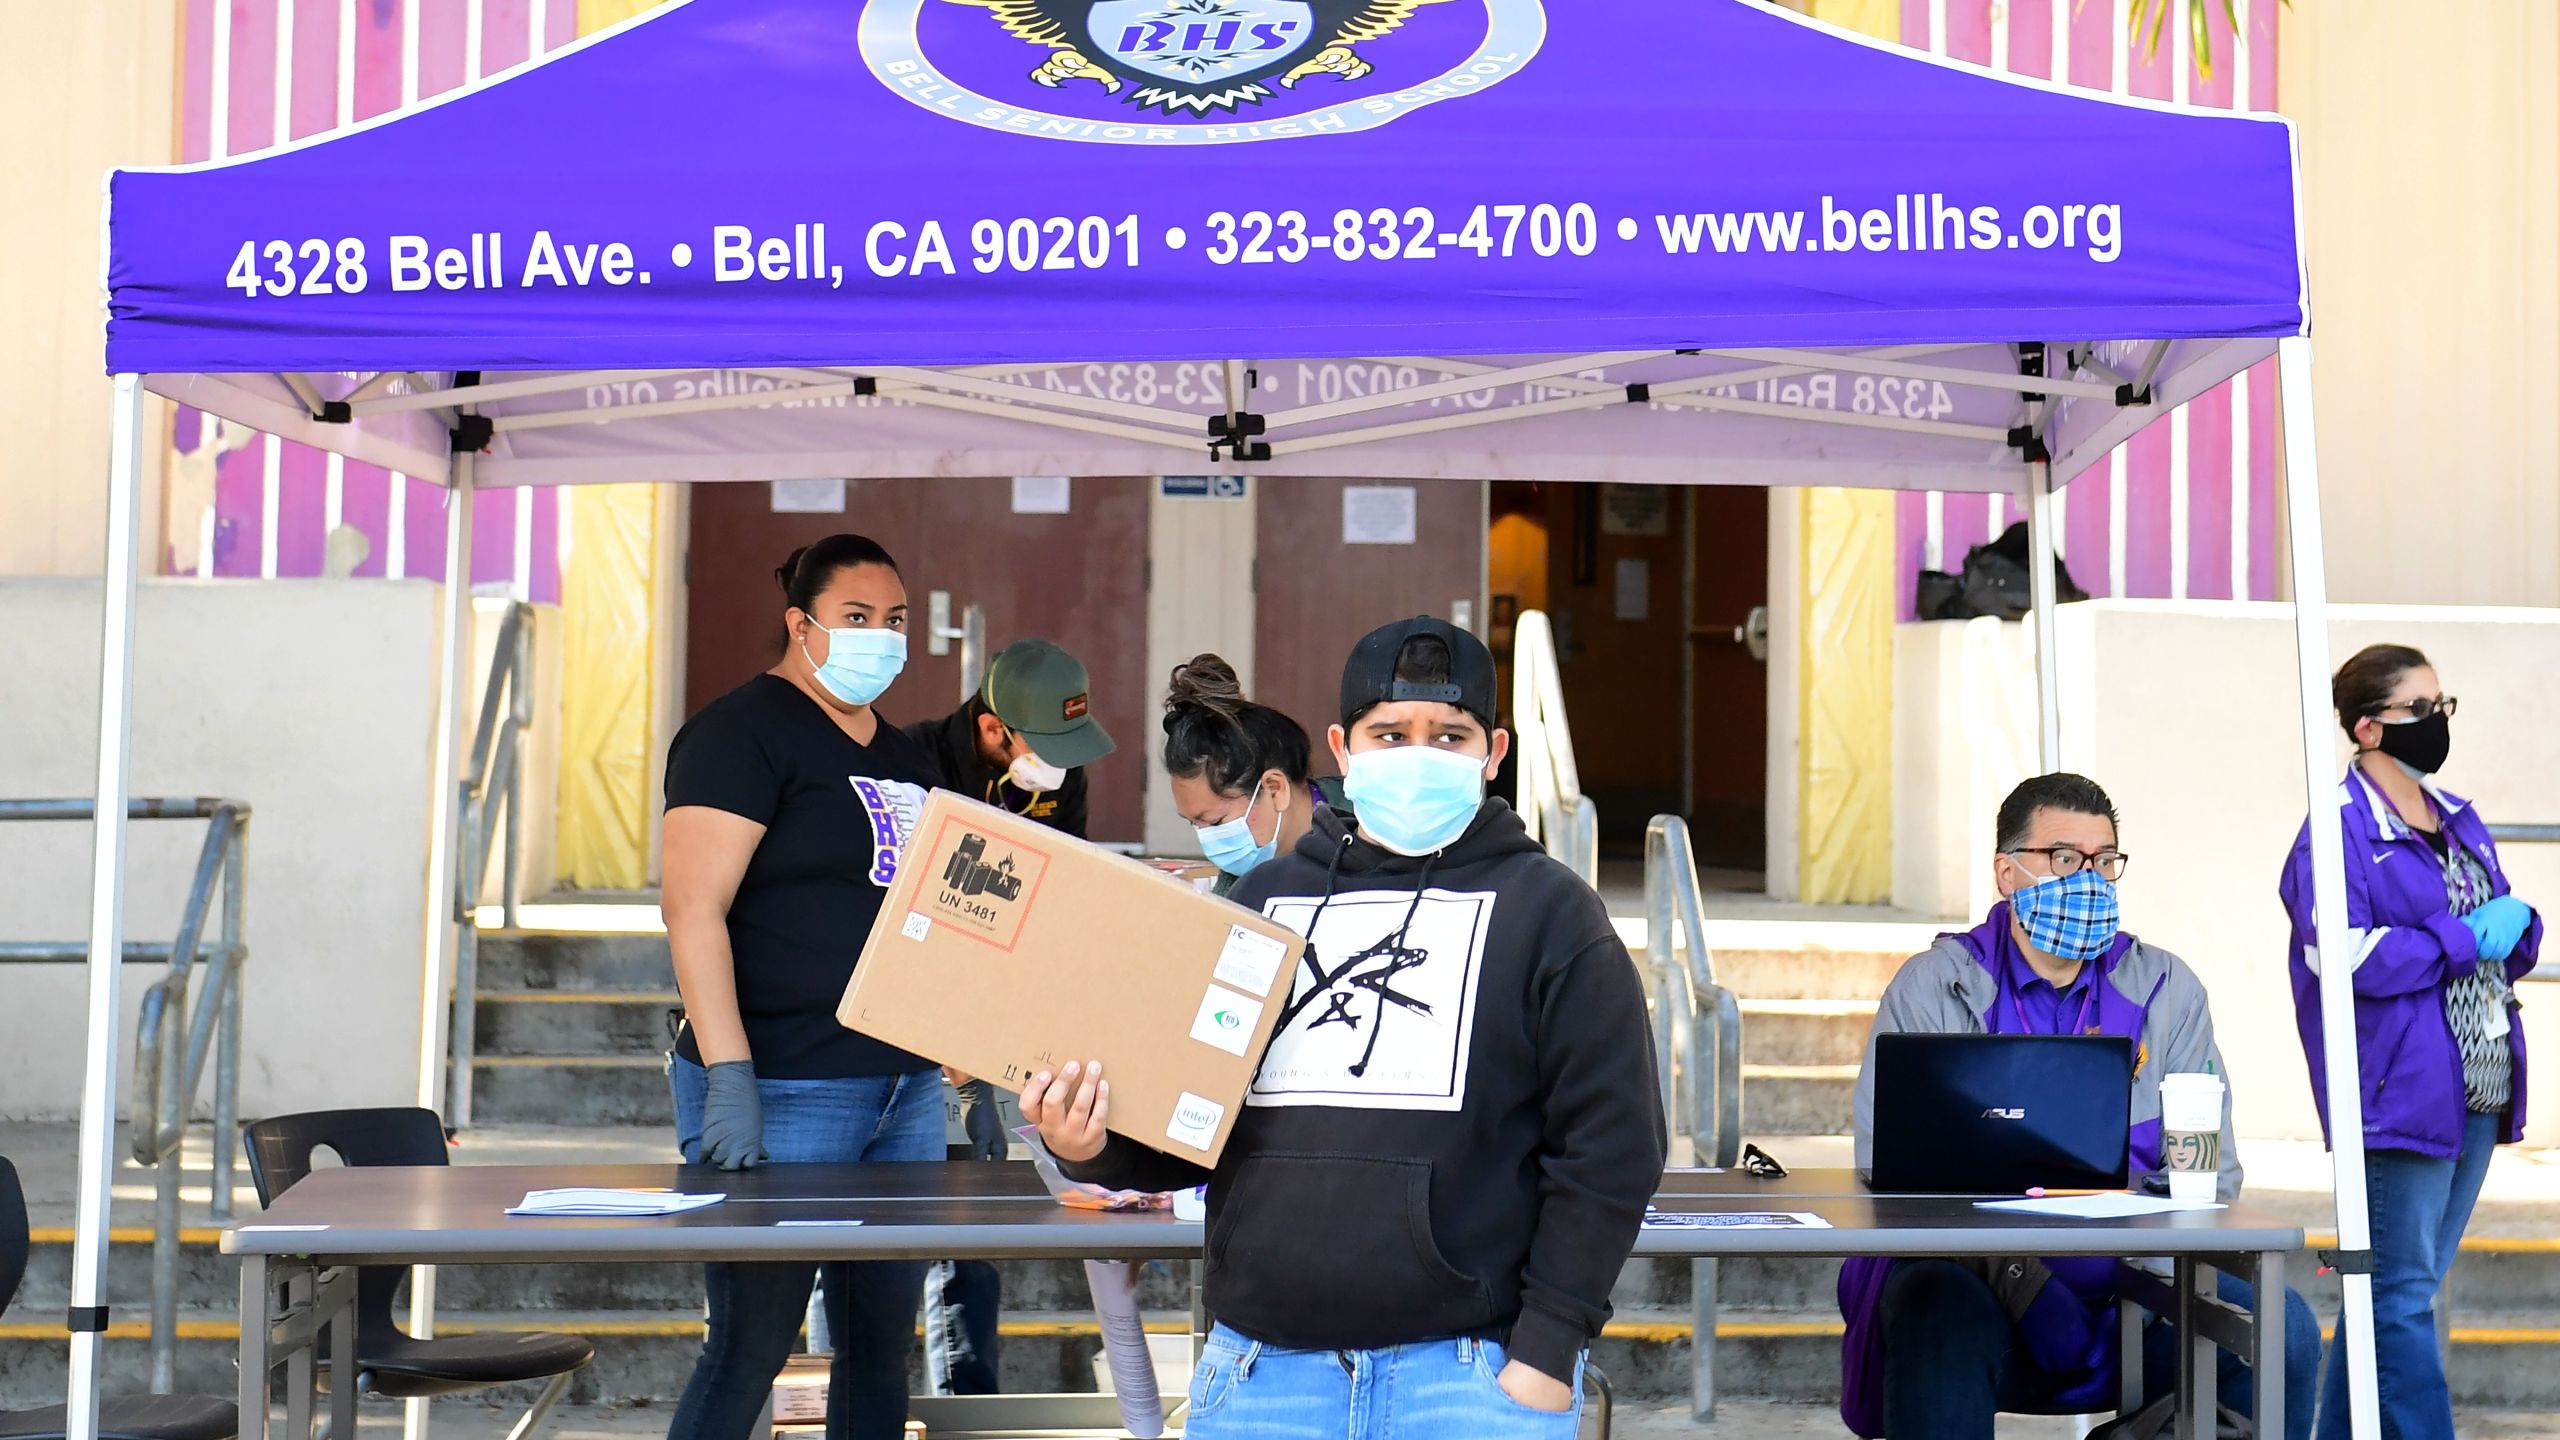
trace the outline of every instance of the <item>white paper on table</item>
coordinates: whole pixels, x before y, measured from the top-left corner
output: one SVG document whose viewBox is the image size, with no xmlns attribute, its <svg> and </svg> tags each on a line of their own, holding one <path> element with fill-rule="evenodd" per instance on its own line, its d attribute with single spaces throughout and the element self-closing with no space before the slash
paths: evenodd
<svg viewBox="0 0 2560 1440">
<path fill-rule="evenodd" d="M 510 1216 L 642 1217 L 672 1215 L 715 1205 L 726 1199 L 725 1193 L 684 1193 L 669 1191 L 598 1188 L 569 1188 L 529 1191 L 519 1205 L 508 1210 Z"/>
<path fill-rule="evenodd" d="M 1642 1226 L 1647 1229 L 1830 1229 L 1830 1223 L 1818 1215 L 1804 1212 L 1650 1211 L 1643 1217 Z"/>
<path fill-rule="evenodd" d="M 2187 1200 L 2112 1191 L 2091 1195 L 2053 1196 L 1976 1202 L 1977 1208 L 2015 1213 L 2063 1218 L 2100 1219 L 2129 1218 L 2156 1214 L 2208 1210 L 2224 1208 L 2219 1202 Z"/>
</svg>

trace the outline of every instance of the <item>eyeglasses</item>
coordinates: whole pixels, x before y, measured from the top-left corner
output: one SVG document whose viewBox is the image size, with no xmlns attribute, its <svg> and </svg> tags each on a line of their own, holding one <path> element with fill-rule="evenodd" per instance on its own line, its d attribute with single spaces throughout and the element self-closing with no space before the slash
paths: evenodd
<svg viewBox="0 0 2560 1440">
<path fill-rule="evenodd" d="M 2425 721 L 2440 713 L 2449 718 L 2456 713 L 2459 700 L 2455 697 L 2423 697 L 2384 705 L 2371 712 L 2377 717 L 2404 710 L 2412 721 Z"/>
<path fill-rule="evenodd" d="M 2021 848 L 2003 852 L 2014 857 L 2030 855 L 2042 856 L 2047 860 L 2051 875 L 2070 876 L 2085 868 L 2095 868 L 2102 877 L 2111 882 L 2120 880 L 2129 862 L 2129 856 L 2112 850 L 2090 854 L 2067 844 L 2038 849 Z"/>
</svg>

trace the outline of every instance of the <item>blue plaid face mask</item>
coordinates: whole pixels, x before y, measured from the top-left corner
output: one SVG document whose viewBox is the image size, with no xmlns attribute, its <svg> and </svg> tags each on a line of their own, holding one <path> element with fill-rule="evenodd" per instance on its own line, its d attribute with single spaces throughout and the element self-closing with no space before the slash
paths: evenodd
<svg viewBox="0 0 2560 1440">
<path fill-rule="evenodd" d="M 2107 953 L 2120 929 L 2120 909 L 2115 885 L 2094 869 L 2086 868 L 2067 876 L 2050 877 L 2013 892 L 2009 901 L 2028 941 L 2034 948 L 2063 960 L 2088 962 Z"/>
</svg>

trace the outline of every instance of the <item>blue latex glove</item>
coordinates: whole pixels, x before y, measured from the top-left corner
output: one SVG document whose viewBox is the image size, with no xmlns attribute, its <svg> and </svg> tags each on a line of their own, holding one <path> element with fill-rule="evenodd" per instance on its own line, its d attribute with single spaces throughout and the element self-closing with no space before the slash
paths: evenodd
<svg viewBox="0 0 2560 1440">
<path fill-rule="evenodd" d="M 2480 960 L 2487 962 L 2502 962 L 2508 959 L 2529 928 L 2534 917 L 2532 908 L 2510 893 L 2493 898 L 2460 918 L 2474 933 Z"/>
<path fill-rule="evenodd" d="M 2053 1377 L 2075 1377 L 2088 1371 L 2096 1337 L 2090 1305 L 2059 1279 L 2049 1280 L 2017 1322 L 2020 1335 L 2038 1369 Z"/>
</svg>

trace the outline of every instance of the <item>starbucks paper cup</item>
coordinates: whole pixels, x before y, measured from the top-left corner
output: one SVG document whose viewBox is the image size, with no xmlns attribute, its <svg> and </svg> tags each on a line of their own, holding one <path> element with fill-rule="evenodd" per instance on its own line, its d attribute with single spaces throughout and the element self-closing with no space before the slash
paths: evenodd
<svg viewBox="0 0 2560 1440">
<path fill-rule="evenodd" d="M 2217 1074 L 2189 1072 L 2166 1075 L 2161 1082 L 2163 1163 L 2173 1199 L 2210 1201 L 2217 1197 L 2224 1091 L 2224 1082 Z"/>
</svg>

